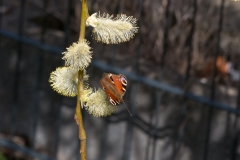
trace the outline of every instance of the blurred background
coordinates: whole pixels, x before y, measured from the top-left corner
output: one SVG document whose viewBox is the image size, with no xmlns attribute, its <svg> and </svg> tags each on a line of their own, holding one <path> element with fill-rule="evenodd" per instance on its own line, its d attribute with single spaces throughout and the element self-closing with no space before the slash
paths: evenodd
<svg viewBox="0 0 240 160">
<path fill-rule="evenodd" d="M 91 39 L 91 28 L 87 28 L 86 37 L 93 49 L 93 60 L 87 71 L 90 76 L 89 81 L 91 87 L 96 88 L 100 87 L 99 80 L 104 72 L 124 74 L 128 79 L 128 85 L 124 100 L 134 116 L 130 116 L 123 104 L 119 105 L 117 111 L 111 116 L 104 118 L 96 118 L 84 111 L 84 122 L 87 135 L 87 160 L 240 160 L 240 154 L 240 126 L 239 122 L 240 108 L 240 70 L 239 62 L 240 54 L 240 1 L 224 0 L 120 0 L 88 0 L 89 14 L 97 12 L 113 14 L 123 13 L 138 18 L 139 33 L 128 42 L 116 45 L 106 45 Z M 52 90 L 48 81 L 51 72 L 63 65 L 62 54 L 66 47 L 77 41 L 79 33 L 80 5 L 80 0 L 0 0 L 0 131 L 0 160 L 26 160 L 30 159 L 49 160 L 79 160 L 79 151 L 78 128 L 73 118 L 75 110 L 76 98 L 63 97 Z"/>
</svg>

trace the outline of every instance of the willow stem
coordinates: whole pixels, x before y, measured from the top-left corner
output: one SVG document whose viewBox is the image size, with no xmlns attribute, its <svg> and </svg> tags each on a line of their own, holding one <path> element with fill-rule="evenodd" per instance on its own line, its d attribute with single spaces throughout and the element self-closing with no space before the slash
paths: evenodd
<svg viewBox="0 0 240 160">
<path fill-rule="evenodd" d="M 86 135 L 83 123 L 82 114 L 82 105 L 81 98 L 83 94 L 84 89 L 83 85 L 84 79 L 84 72 L 83 70 L 79 70 L 78 73 L 78 92 L 76 109 L 75 116 L 76 123 L 77 123 L 79 127 L 79 131 L 80 147 L 81 160 L 86 160 Z M 85 31 L 86 23 L 86 19 L 88 15 L 87 0 L 82 0 L 81 15 L 80 29 L 79 42 L 83 41 L 85 37 Z"/>
<path fill-rule="evenodd" d="M 86 21 L 87 16 L 89 16 L 88 13 L 87 0 L 82 0 L 81 15 L 80 28 L 80 32 L 79 41 L 80 41 L 84 40 L 85 36 Z"/>
<path fill-rule="evenodd" d="M 84 88 L 83 85 L 83 81 L 84 71 L 79 70 L 78 75 L 78 89 L 77 104 L 76 109 L 75 118 L 79 127 L 79 134 L 80 144 L 80 148 L 81 160 L 86 160 L 86 133 L 85 133 L 83 121 L 82 116 L 82 110 L 81 112 L 82 108 L 81 97 L 83 93 Z"/>
</svg>

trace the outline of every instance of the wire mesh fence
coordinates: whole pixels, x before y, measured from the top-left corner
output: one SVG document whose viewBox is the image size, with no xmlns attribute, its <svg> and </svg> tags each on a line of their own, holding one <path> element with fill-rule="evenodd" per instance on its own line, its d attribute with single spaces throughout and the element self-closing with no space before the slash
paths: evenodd
<svg viewBox="0 0 240 160">
<path fill-rule="evenodd" d="M 125 100 L 133 115 L 132 118 L 121 104 L 114 115 L 106 118 L 95 118 L 84 112 L 84 119 L 87 135 L 87 154 L 89 159 L 117 159 L 132 160 L 136 159 L 151 160 L 158 159 L 167 160 L 171 159 L 178 160 L 214 160 L 227 159 L 236 160 L 240 158 L 239 143 L 239 94 L 239 66 L 238 62 L 239 54 L 239 18 L 240 2 L 222 0 L 202 1 L 192 0 L 186 1 L 158 0 L 150 1 L 146 0 L 136 1 L 110 1 L 88 0 L 90 14 L 99 11 L 111 14 L 124 13 L 132 15 L 138 19 L 139 31 L 135 38 L 127 43 L 119 45 L 104 45 L 92 40 L 90 30 L 87 29 L 87 38 L 94 49 L 93 60 L 88 70 L 91 86 L 100 87 L 99 80 L 103 72 L 122 73 L 129 79 Z M 63 63 L 61 59 L 61 53 L 73 42 L 77 40 L 78 34 L 80 7 L 80 2 L 72 0 L 64 1 L 47 0 L 41 1 L 32 0 L 8 1 L 0 0 L 0 30 L 1 72 L 0 91 L 1 97 L 0 104 L 0 153 L 9 159 L 40 159 L 44 160 L 57 159 L 79 159 L 78 132 L 77 127 L 73 119 L 75 103 L 75 99 L 60 96 L 51 90 L 48 81 L 50 72 Z M 218 63 L 221 59 L 220 69 Z"/>
</svg>

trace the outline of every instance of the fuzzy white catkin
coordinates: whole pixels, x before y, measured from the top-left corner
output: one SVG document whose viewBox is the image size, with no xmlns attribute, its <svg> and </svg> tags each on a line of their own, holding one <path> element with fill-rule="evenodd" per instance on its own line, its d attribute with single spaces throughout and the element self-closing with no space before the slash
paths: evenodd
<svg viewBox="0 0 240 160">
<path fill-rule="evenodd" d="M 49 80 L 50 84 L 54 90 L 60 94 L 65 95 L 63 96 L 68 96 L 73 97 L 77 95 L 77 70 L 67 67 L 60 67 L 58 68 L 50 74 L 50 78 Z"/>
<path fill-rule="evenodd" d="M 68 47 L 66 52 L 63 52 L 64 55 L 62 59 L 65 60 L 65 65 L 73 68 L 78 70 L 82 70 L 89 66 L 90 63 L 92 58 L 92 53 L 90 45 L 89 47 L 89 42 L 87 40 L 83 40 L 83 41 L 75 43 L 73 43 L 69 48 Z"/>
<path fill-rule="evenodd" d="M 113 18 L 113 15 L 106 14 L 100 15 L 100 13 L 94 13 L 87 19 L 86 24 L 88 26 L 92 26 L 93 28 L 92 34 L 94 38 L 98 41 L 100 41 L 107 44 L 117 44 L 123 42 L 129 41 L 138 31 L 138 27 L 136 25 L 137 19 L 132 17 L 133 16 L 127 16 L 124 14 L 120 14 L 115 18 Z"/>
<path fill-rule="evenodd" d="M 54 71 L 50 74 L 50 76 L 49 81 L 52 88 L 57 92 L 62 95 L 72 97 L 76 96 L 78 93 L 77 87 L 78 81 L 78 72 L 77 70 L 70 67 L 59 67 Z M 88 78 L 88 74 L 87 76 L 85 70 L 84 73 L 84 89 L 87 90 L 89 89 L 87 82 Z M 89 90 L 88 92 L 90 92 Z M 87 95 L 87 92 L 86 93 Z"/>
<path fill-rule="evenodd" d="M 104 90 L 100 89 L 98 89 L 98 90 L 94 92 L 87 97 L 85 103 L 86 101 L 85 109 L 91 114 L 96 117 L 103 117 L 111 115 L 115 110 L 116 110 L 117 106 L 115 106 L 110 103 Z"/>
</svg>

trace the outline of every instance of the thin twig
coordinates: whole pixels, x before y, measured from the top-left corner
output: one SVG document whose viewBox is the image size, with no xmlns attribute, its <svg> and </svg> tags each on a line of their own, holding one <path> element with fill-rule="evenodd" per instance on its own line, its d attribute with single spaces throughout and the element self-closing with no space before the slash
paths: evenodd
<svg viewBox="0 0 240 160">
<path fill-rule="evenodd" d="M 79 127 L 79 134 L 80 144 L 80 148 L 81 160 L 86 160 L 86 134 L 84 128 L 82 116 L 82 112 L 81 110 L 82 106 L 81 101 L 81 97 L 83 90 L 83 78 L 84 72 L 80 70 L 78 73 L 78 92 L 77 103 L 75 117 L 77 121 L 77 123 Z"/>
<path fill-rule="evenodd" d="M 86 134 L 84 128 L 82 116 L 82 113 L 81 108 L 82 110 L 81 96 L 83 95 L 84 87 L 83 89 L 83 84 L 84 78 L 83 80 L 84 75 L 84 71 L 83 70 L 79 70 L 78 73 L 78 92 L 76 109 L 75 118 L 77 123 L 79 127 L 79 131 L 80 147 L 81 160 L 86 160 Z M 80 29 L 79 41 L 83 41 L 85 37 L 85 31 L 86 23 L 85 25 L 87 14 L 88 16 L 87 0 L 82 0 L 81 16 Z"/>
<path fill-rule="evenodd" d="M 87 0 L 82 0 L 81 16 L 80 28 L 80 32 L 79 41 L 82 41 L 85 37 L 86 20 L 86 19 L 88 15 L 88 13 Z"/>
</svg>

